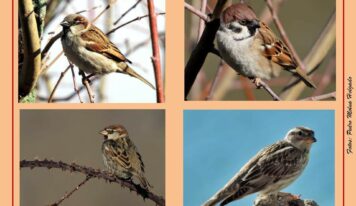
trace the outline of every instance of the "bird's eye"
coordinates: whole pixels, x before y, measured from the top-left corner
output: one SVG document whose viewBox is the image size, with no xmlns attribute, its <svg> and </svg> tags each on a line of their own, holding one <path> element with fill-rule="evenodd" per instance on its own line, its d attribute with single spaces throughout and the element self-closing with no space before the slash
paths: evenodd
<svg viewBox="0 0 356 206">
<path fill-rule="evenodd" d="M 299 136 L 302 136 L 303 134 L 302 130 L 301 132 L 300 130 L 298 133 Z"/>
<path fill-rule="evenodd" d="M 114 133 L 113 132 L 113 131 L 114 130 L 110 129 L 105 130 L 110 134 Z"/>
<path fill-rule="evenodd" d="M 242 20 L 241 20 L 238 22 L 242 25 L 247 25 L 248 21 L 244 19 Z"/>
</svg>

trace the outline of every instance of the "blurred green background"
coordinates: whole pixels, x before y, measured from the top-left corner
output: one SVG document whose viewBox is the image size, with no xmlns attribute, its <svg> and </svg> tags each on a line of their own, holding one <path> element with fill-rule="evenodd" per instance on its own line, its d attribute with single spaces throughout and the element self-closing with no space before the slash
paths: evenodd
<svg viewBox="0 0 356 206">
<path fill-rule="evenodd" d="M 287 33 L 290 40 L 294 46 L 297 52 L 303 60 L 319 37 L 335 10 L 335 0 L 284 0 L 279 10 L 278 15 Z M 204 99 L 206 90 L 216 74 L 219 65 L 220 59 L 213 54 L 209 54 L 202 69 L 203 74 L 198 81 L 206 84 L 202 86 L 196 81 L 191 91 L 189 100 L 200 100 Z M 187 62 L 192 50 L 196 46 L 198 31 L 198 24 L 199 18 L 186 9 L 185 12 L 185 63 Z M 324 73 L 329 64 L 333 66 L 330 84 L 323 90 L 323 94 L 335 91 L 335 65 L 334 60 L 336 51 L 334 45 L 314 75 L 313 79 L 318 86 L 321 77 Z M 230 85 L 229 89 L 222 98 L 222 100 L 246 100 L 246 96 L 241 89 L 240 78 L 236 78 L 234 85 Z M 281 81 L 277 81 L 269 83 L 271 87 L 277 94 L 281 89 L 284 82 L 288 81 L 291 76 L 290 73 L 282 72 L 280 77 Z M 250 0 L 245 2 L 252 6 L 259 18 L 266 6 L 265 0 Z M 257 90 L 253 87 L 253 91 L 257 100 L 271 100 L 271 97 L 262 90 Z M 200 9 L 200 4 L 201 0 L 184 0 L 188 3 L 198 9 Z M 315 91 L 312 89 L 306 89 L 301 96 L 301 98 L 307 97 L 313 95 Z M 211 10 L 215 7 L 216 0 L 208 0 L 208 6 Z M 279 35 L 272 21 L 269 27 Z M 241 2 L 239 0 L 229 1 L 235 3 Z M 251 83 L 248 82 L 249 86 L 253 86 Z"/>
<path fill-rule="evenodd" d="M 154 188 L 150 190 L 158 195 L 165 196 L 165 141 L 164 137 L 165 131 L 165 118 L 163 110 L 61 110 L 57 111 L 49 110 L 22 110 L 20 116 L 20 160 L 48 159 L 87 166 L 98 169 L 105 169 L 102 158 L 101 149 L 103 138 L 98 132 L 102 129 L 112 124 L 121 124 L 125 126 L 129 133 L 131 139 L 142 156 L 146 171 L 145 175 Z M 20 197 L 21 205 L 31 206 L 48 205 L 55 202 L 85 179 L 85 175 L 56 169 L 35 168 L 32 170 L 25 168 L 20 170 Z M 104 205 L 108 206 L 127 205 L 155 205 L 152 201 L 146 200 L 115 183 L 110 184 L 102 180 L 92 179 L 60 205 L 67 206 L 80 205 L 93 206 Z"/>
</svg>

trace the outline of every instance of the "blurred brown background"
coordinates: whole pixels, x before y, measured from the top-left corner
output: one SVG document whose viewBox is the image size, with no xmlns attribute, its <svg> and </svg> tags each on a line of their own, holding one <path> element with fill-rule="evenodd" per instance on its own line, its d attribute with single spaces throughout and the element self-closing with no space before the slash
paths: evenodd
<svg viewBox="0 0 356 206">
<path fill-rule="evenodd" d="M 302 60 L 303 60 L 319 37 L 335 10 L 335 0 L 284 0 L 279 10 L 278 15 L 291 42 Z M 215 55 L 210 53 L 207 58 L 201 72 L 203 71 L 203 75 L 197 78 L 190 93 L 190 100 L 196 100 L 203 99 L 207 94 L 203 94 L 215 76 L 219 65 L 220 59 Z M 185 64 L 197 42 L 199 18 L 186 9 L 185 12 Z M 335 62 L 333 62 L 335 58 L 335 44 L 313 76 L 313 79 L 318 86 L 321 77 L 325 72 L 329 64 L 333 65 L 330 84 L 324 89 L 323 94 L 335 91 Z M 246 96 L 241 89 L 240 79 L 235 75 L 235 82 L 221 95 L 221 100 L 246 100 Z M 286 72 L 282 72 L 278 80 L 271 82 L 266 81 L 271 87 L 278 94 L 285 82 L 289 80 L 292 75 Z M 266 5 L 265 0 L 248 0 L 246 1 L 254 10 L 259 18 Z M 249 86 L 251 86 L 257 100 L 271 100 L 271 97 L 262 89 L 258 90 L 248 81 Z M 184 0 L 200 11 L 201 0 Z M 308 97 L 313 95 L 314 90 L 310 89 L 306 89 L 301 96 L 301 98 Z M 208 0 L 208 7 L 213 9 L 217 0 Z M 279 33 L 276 29 L 272 21 L 269 25 L 278 37 Z M 241 0 L 233 0 L 232 3 L 237 3 Z M 275 3 L 277 0 L 273 0 Z"/>
<path fill-rule="evenodd" d="M 80 165 L 104 169 L 101 152 L 102 136 L 97 133 L 106 126 L 119 123 L 125 126 L 129 133 L 130 137 L 138 149 L 144 161 L 147 179 L 155 187 L 151 190 L 158 195 L 164 196 L 165 188 L 165 118 L 163 110 L 62 110 L 58 111 L 50 110 L 22 110 L 20 116 L 20 136 L 21 140 L 20 151 L 20 159 L 32 160 L 36 158 L 41 159 L 45 158 L 68 163 L 76 163 Z M 35 168 L 32 170 L 25 168 L 20 170 L 20 187 L 21 205 L 31 206 L 46 205 L 52 204 L 61 198 L 65 193 L 70 191 L 85 179 L 85 175 L 56 169 Z M 104 205 L 108 206 L 115 205 L 155 205 L 152 201 L 143 199 L 127 189 L 115 183 L 110 184 L 98 179 L 92 179 L 60 205 L 66 206 L 81 205 L 91 206 Z"/>
</svg>

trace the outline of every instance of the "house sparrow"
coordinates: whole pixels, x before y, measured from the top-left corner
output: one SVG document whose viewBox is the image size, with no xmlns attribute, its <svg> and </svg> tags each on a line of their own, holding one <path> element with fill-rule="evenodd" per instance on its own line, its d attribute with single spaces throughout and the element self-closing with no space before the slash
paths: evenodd
<svg viewBox="0 0 356 206">
<path fill-rule="evenodd" d="M 144 175 L 144 164 L 141 157 L 136 148 L 136 147 L 130 139 L 127 130 L 121 125 L 112 125 L 99 132 L 104 136 L 104 141 L 102 144 L 102 152 L 104 163 L 107 169 L 114 174 L 120 178 L 127 179 L 137 179 L 143 188 L 148 189 L 148 187 L 152 187 L 147 180 Z"/>
<path fill-rule="evenodd" d="M 266 79 L 268 80 L 279 75 L 280 71 L 283 69 L 289 71 L 295 76 L 299 77 L 307 86 L 315 88 L 316 87 L 310 78 L 298 67 L 294 58 L 290 52 L 288 47 L 279 39 L 276 36 L 268 26 L 259 20 L 257 18 L 251 7 L 243 3 L 237 3 L 224 10 L 221 16 L 220 25 L 216 35 L 218 49 L 223 60 L 230 66 L 240 74 L 251 79 Z"/>
<path fill-rule="evenodd" d="M 290 130 L 286 135 L 284 139 L 264 148 L 260 151 L 242 167 L 238 173 L 219 191 L 209 200 L 203 206 L 213 206 L 220 202 L 220 205 L 225 205 L 231 202 L 242 198 L 253 193 L 260 192 L 260 196 L 274 195 L 297 179 L 301 174 L 308 163 L 309 157 L 309 152 L 312 144 L 317 141 L 314 135 L 314 131 L 308 128 L 302 127 L 297 127 Z"/>
<path fill-rule="evenodd" d="M 102 31 L 92 24 L 84 17 L 78 14 L 71 14 L 64 18 L 64 20 L 60 23 L 63 28 L 61 40 L 63 50 L 69 61 L 73 63 L 82 71 L 89 74 L 92 76 L 98 74 L 105 74 L 115 72 L 127 74 L 140 80 L 152 88 L 155 89 L 153 85 L 140 75 L 133 70 L 127 63 L 131 63 L 109 39 Z"/>
</svg>

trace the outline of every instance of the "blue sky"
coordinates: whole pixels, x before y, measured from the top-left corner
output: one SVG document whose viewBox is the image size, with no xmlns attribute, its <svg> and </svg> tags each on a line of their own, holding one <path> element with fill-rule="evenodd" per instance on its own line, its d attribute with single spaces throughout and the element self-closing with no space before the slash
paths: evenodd
<svg viewBox="0 0 356 206">
<path fill-rule="evenodd" d="M 204 110 L 192 111 L 188 110 L 184 112 L 184 206 L 196 206 L 200 205 L 227 183 L 230 178 L 252 157 L 261 149 L 283 138 L 286 133 L 292 128 L 298 126 L 305 126 L 311 128 L 315 131 L 315 135 L 318 141 L 312 147 L 310 160 L 308 165 L 302 175 L 292 184 L 283 191 L 295 194 L 301 194 L 303 199 L 312 199 L 318 202 L 319 205 L 328 206 L 334 205 L 334 111 L 328 110 L 252 110 Z M 234 202 L 228 205 L 252 205 L 256 195 L 254 194 Z"/>
</svg>

